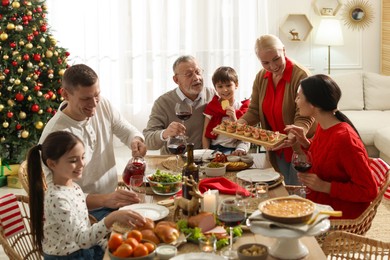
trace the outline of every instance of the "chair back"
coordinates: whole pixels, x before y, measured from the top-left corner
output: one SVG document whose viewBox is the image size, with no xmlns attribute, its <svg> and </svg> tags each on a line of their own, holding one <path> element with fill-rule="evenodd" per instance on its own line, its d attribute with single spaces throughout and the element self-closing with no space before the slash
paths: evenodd
<svg viewBox="0 0 390 260">
<path fill-rule="evenodd" d="M 33 241 L 31 231 L 30 219 L 29 204 L 29 200 L 27 196 L 23 195 L 16 195 L 16 196 L 25 227 L 25 230 L 8 238 L 4 236 L 2 229 L 0 232 L 0 242 L 2 245 L 5 253 L 10 259 L 15 260 L 28 260 L 43 259 L 43 257 L 39 251 L 33 246 Z"/>
<path fill-rule="evenodd" d="M 322 247 L 324 253 L 327 257 L 327 259 L 343 259 L 347 260 L 351 259 L 364 259 L 389 260 L 390 242 L 385 242 L 362 236 L 362 235 L 355 234 L 343 231 L 334 231 L 327 236 L 324 241 Z"/>
<path fill-rule="evenodd" d="M 29 192 L 28 178 L 27 167 L 27 159 L 20 164 L 20 166 L 18 172 L 18 177 L 21 184 L 28 195 Z M 46 178 L 44 174 L 44 172 L 42 172 L 42 177 L 43 181 L 44 189 L 47 190 Z"/>
<path fill-rule="evenodd" d="M 390 171 L 389 170 L 383 179 L 382 185 L 377 196 L 360 216 L 354 219 L 334 219 L 330 220 L 330 227 L 329 231 L 322 234 L 315 237 L 321 246 L 325 238 L 330 233 L 334 231 L 339 230 L 345 231 L 356 234 L 363 235 L 370 229 L 372 222 L 377 212 L 379 206 L 390 183 Z"/>
</svg>

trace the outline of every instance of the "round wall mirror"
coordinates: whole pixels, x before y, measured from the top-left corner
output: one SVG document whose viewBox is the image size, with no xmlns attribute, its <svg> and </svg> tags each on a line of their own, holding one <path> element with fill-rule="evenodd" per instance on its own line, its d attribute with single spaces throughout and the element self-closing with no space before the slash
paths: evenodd
<svg viewBox="0 0 390 260">
<path fill-rule="evenodd" d="M 363 29 L 369 25 L 372 21 L 373 17 L 373 13 L 372 8 L 369 2 L 364 0 L 352 0 L 345 4 L 344 8 L 343 17 L 345 26 L 346 25 L 350 28 L 359 30 Z"/>
</svg>

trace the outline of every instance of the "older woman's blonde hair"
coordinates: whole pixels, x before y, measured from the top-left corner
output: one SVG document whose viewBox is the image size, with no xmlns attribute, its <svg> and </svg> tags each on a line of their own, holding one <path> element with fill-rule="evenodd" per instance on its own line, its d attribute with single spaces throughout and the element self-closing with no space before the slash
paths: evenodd
<svg viewBox="0 0 390 260">
<path fill-rule="evenodd" d="M 263 35 L 259 37 L 256 41 L 255 46 L 255 52 L 258 57 L 261 50 L 282 50 L 284 49 L 284 45 L 279 38 L 274 35 L 269 34 L 267 35 Z"/>
</svg>

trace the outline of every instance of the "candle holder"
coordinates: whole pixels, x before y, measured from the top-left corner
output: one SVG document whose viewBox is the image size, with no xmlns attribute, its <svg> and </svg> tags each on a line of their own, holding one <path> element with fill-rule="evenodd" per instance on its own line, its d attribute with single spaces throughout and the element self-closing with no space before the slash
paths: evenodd
<svg viewBox="0 0 390 260">
<path fill-rule="evenodd" d="M 217 241 L 216 237 L 212 236 L 208 237 L 203 237 L 199 238 L 199 247 L 201 251 L 201 252 L 208 253 L 215 253 L 216 251 L 216 241 Z"/>
</svg>

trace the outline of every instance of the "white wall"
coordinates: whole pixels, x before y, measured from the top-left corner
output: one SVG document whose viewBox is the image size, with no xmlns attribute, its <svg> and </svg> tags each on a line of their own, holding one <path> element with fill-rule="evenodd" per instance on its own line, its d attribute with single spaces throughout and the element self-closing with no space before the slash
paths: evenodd
<svg viewBox="0 0 390 260">
<path fill-rule="evenodd" d="M 328 64 L 327 57 L 328 57 L 327 46 L 315 45 L 314 40 L 321 17 L 315 12 L 313 4 L 306 0 L 272 0 L 269 6 L 270 17 L 270 32 L 279 36 L 285 44 L 287 55 L 306 66 L 314 73 L 327 73 Z M 331 47 L 331 74 L 343 73 L 355 70 L 361 70 L 375 72 L 380 72 L 380 40 L 381 0 L 375 0 L 373 1 L 368 1 L 373 10 L 373 21 L 368 27 L 363 30 L 354 30 L 345 25 L 343 18 L 344 6 L 340 9 L 336 16 L 341 21 L 344 39 L 344 45 Z M 313 29 L 306 41 L 296 42 L 289 41 L 288 36 L 281 32 L 279 28 L 284 22 L 288 14 L 306 14 L 313 26 Z M 342 0 L 344 4 L 349 0 Z"/>
</svg>

